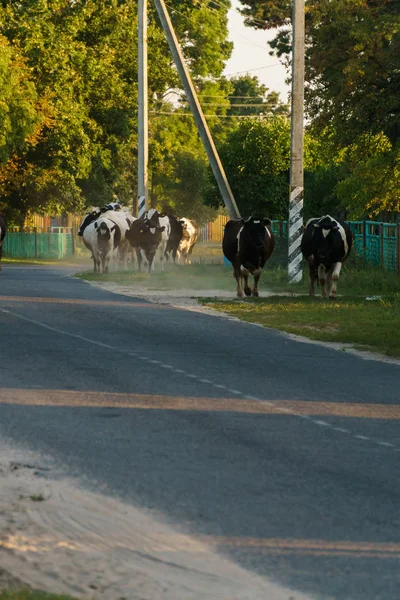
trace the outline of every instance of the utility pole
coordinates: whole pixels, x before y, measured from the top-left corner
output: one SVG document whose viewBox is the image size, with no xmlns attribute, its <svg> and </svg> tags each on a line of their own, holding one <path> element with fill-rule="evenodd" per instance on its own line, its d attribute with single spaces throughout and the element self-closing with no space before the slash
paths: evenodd
<svg viewBox="0 0 400 600">
<path fill-rule="evenodd" d="M 302 256 L 300 247 L 303 228 L 303 218 L 302 214 L 303 208 L 304 186 L 303 157 L 304 123 L 304 79 L 305 27 L 304 0 L 293 0 L 292 24 L 293 32 L 292 73 L 291 118 L 291 154 L 290 177 L 289 221 L 288 234 L 288 268 L 289 284 L 302 281 Z"/>
<path fill-rule="evenodd" d="M 138 154 L 138 217 L 142 217 L 148 206 L 148 87 L 147 64 L 148 60 L 147 55 L 147 0 L 138 0 L 138 40 L 139 44 L 138 53 Z"/>
<path fill-rule="evenodd" d="M 219 189 L 225 205 L 231 219 L 241 219 L 240 214 L 212 138 L 188 70 L 186 66 L 182 52 L 171 22 L 164 0 L 154 0 L 157 11 L 164 31 L 178 72 L 183 86 L 203 144 L 208 156 L 209 161 Z"/>
</svg>

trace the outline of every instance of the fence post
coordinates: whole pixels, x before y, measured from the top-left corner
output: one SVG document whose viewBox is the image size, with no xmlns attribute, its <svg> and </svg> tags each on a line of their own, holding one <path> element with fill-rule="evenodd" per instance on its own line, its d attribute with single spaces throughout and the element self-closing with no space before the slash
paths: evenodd
<svg viewBox="0 0 400 600">
<path fill-rule="evenodd" d="M 385 223 L 381 222 L 380 227 L 380 260 L 381 268 L 384 269 L 385 265 L 384 256 L 385 258 L 384 249 L 384 224 Z"/>
<path fill-rule="evenodd" d="M 75 256 L 76 252 L 76 237 L 75 239 L 76 232 L 74 227 L 71 228 L 72 244 L 72 255 Z"/>
<path fill-rule="evenodd" d="M 366 253 L 367 241 L 367 237 L 366 222 L 364 219 L 363 224 L 363 258 L 366 263 L 367 257 Z"/>
<path fill-rule="evenodd" d="M 400 274 L 400 223 L 397 223 L 396 232 L 396 244 L 397 268 L 397 272 L 399 276 Z"/>
<path fill-rule="evenodd" d="M 283 237 L 283 224 L 281 219 L 279 222 L 279 239 L 282 239 Z"/>
<path fill-rule="evenodd" d="M 37 239 L 37 228 L 35 225 L 34 230 L 34 234 L 35 252 L 35 258 L 38 258 L 38 254 Z"/>
</svg>

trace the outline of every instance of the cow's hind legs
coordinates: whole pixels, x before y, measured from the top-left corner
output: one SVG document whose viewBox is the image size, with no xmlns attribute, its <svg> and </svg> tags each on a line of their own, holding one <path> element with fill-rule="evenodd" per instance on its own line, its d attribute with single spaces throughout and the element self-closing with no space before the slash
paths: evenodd
<svg viewBox="0 0 400 600">
<path fill-rule="evenodd" d="M 338 262 L 339 263 L 335 263 L 331 276 L 331 286 L 329 295 L 332 300 L 336 299 L 337 288 L 337 284 L 339 277 L 341 269 L 342 263 Z"/>
<path fill-rule="evenodd" d="M 318 282 L 318 271 L 313 261 L 311 264 L 309 261 L 309 275 L 310 279 L 309 286 L 309 296 L 314 296 L 315 294 L 315 282 L 319 283 Z"/>
<path fill-rule="evenodd" d="M 319 265 L 318 270 L 318 276 L 322 291 L 322 297 L 326 297 L 328 296 L 327 287 L 327 274 L 324 265 Z"/>
<path fill-rule="evenodd" d="M 244 281 L 244 292 L 246 296 L 251 296 L 251 294 L 252 292 L 248 282 L 249 276 L 249 271 L 243 267 L 241 267 L 241 273 L 243 277 Z"/>
<path fill-rule="evenodd" d="M 242 280 L 242 274 L 241 270 L 240 265 L 233 265 L 234 272 L 234 276 L 237 282 L 237 297 L 241 298 L 243 297 Z"/>
<path fill-rule="evenodd" d="M 261 274 L 261 269 L 259 268 L 253 273 L 254 279 L 254 284 L 252 292 L 252 294 L 254 297 L 258 297 L 259 296 L 258 285 Z"/>
</svg>

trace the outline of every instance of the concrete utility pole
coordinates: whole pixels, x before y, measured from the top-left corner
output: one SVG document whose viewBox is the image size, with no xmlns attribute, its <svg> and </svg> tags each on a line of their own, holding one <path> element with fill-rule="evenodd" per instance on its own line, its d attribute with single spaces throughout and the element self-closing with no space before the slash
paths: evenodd
<svg viewBox="0 0 400 600">
<path fill-rule="evenodd" d="M 139 44 L 138 53 L 138 149 L 138 217 L 142 217 L 148 206 L 148 99 L 147 52 L 147 0 L 138 0 L 138 40 Z"/>
<path fill-rule="evenodd" d="M 201 138 L 209 159 L 210 164 L 223 200 L 231 219 L 240 219 L 240 214 L 228 182 L 226 176 L 213 141 L 188 70 L 184 61 L 184 58 L 172 25 L 164 0 L 154 0 L 157 11 L 163 28 L 177 69 L 183 86 Z"/>
<path fill-rule="evenodd" d="M 305 31 L 304 0 L 293 0 L 293 14 L 292 18 L 293 34 L 292 75 L 291 120 L 291 156 L 290 179 L 289 224 L 288 239 L 289 243 L 288 272 L 290 283 L 300 282 L 302 278 L 302 257 L 300 247 L 303 224 L 303 218 L 302 214 L 304 190 L 303 155 L 304 125 L 304 62 L 305 45 L 304 41 Z"/>
</svg>

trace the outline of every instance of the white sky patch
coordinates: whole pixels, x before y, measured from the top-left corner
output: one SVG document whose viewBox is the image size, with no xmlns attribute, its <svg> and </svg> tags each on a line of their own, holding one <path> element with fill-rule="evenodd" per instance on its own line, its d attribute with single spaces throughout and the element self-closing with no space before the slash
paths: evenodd
<svg viewBox="0 0 400 600">
<path fill-rule="evenodd" d="M 277 58 L 269 55 L 270 49 L 268 42 L 274 38 L 276 33 L 274 30 L 255 30 L 244 25 L 244 19 L 239 13 L 235 12 L 237 8 L 243 8 L 243 5 L 237 0 L 232 0 L 232 10 L 228 11 L 229 26 L 229 40 L 234 43 L 234 47 L 231 58 L 227 61 L 224 75 L 228 75 L 244 71 L 243 75 L 248 71 L 250 75 L 254 75 L 258 77 L 260 81 L 272 91 L 280 92 L 282 101 L 287 102 L 290 88 L 285 82 L 287 75 L 285 67 L 281 64 Z"/>
</svg>

